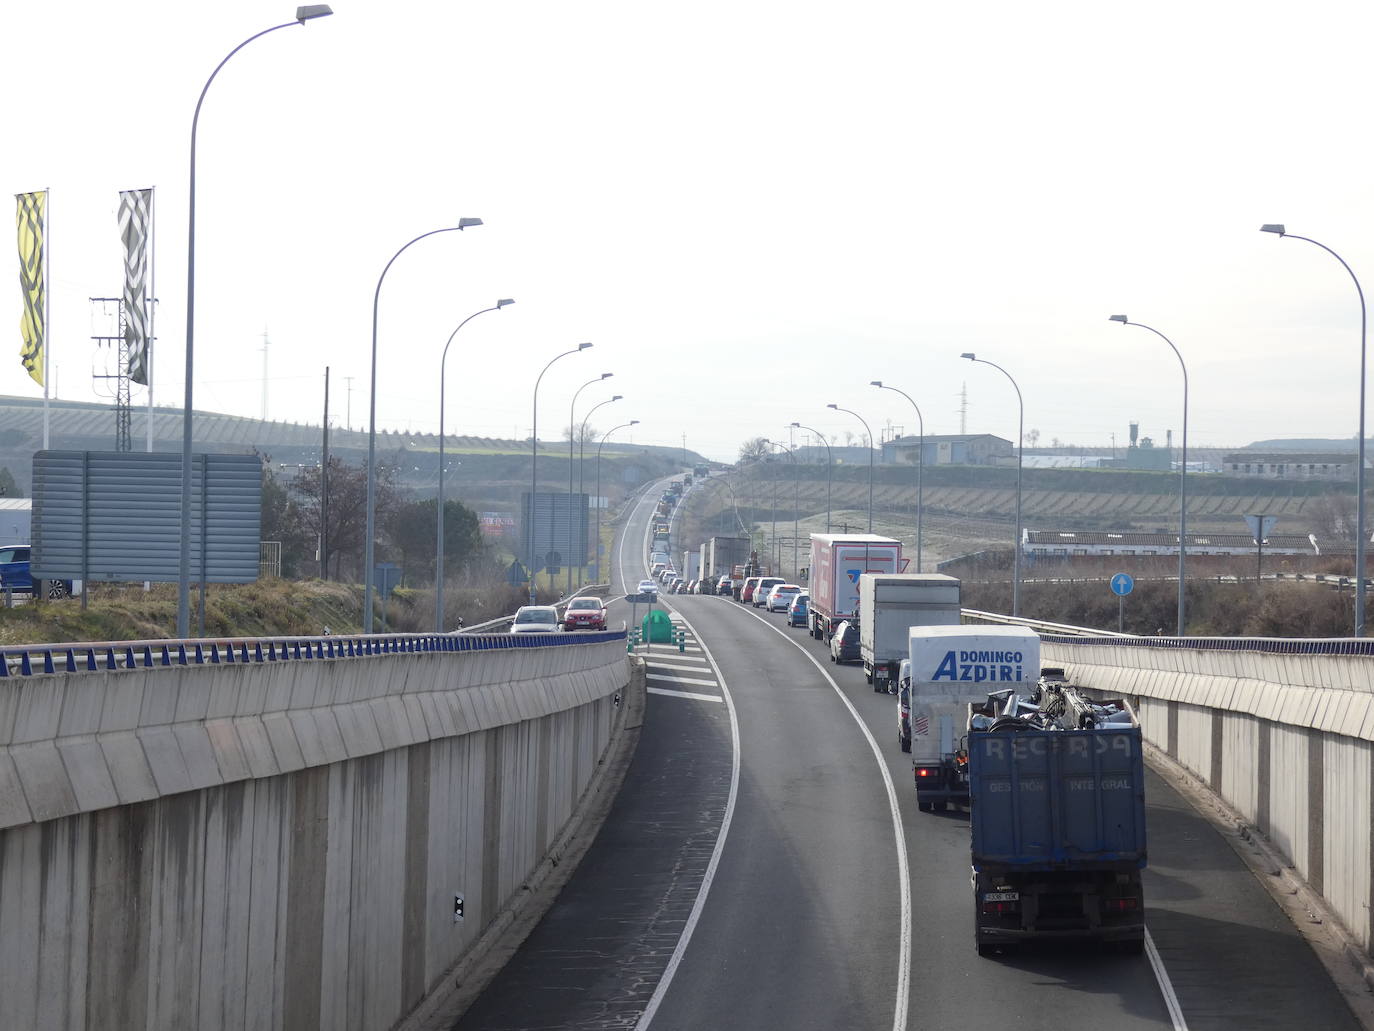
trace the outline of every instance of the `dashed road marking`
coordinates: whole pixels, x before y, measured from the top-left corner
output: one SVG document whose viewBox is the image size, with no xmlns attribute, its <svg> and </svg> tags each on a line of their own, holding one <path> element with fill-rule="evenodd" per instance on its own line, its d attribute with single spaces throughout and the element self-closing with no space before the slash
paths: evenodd
<svg viewBox="0 0 1374 1031">
<path fill-rule="evenodd" d="M 647 693 L 717 703 L 723 703 L 724 699 L 719 696 L 651 687 L 647 687 Z"/>
<path fill-rule="evenodd" d="M 658 674 L 649 671 L 645 677 L 651 681 L 656 681 L 704 686 L 718 686 L 716 680 L 712 679 L 693 678 L 667 674 Z"/>
</svg>

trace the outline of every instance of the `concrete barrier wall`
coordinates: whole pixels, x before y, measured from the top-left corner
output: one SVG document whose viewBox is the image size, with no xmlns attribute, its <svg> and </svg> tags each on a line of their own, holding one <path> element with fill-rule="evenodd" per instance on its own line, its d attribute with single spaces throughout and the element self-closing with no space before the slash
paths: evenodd
<svg viewBox="0 0 1374 1031">
<path fill-rule="evenodd" d="M 629 671 L 622 634 L 575 646 L 448 654 L 406 654 L 268 665 L 129 670 L 0 681 L 0 1007 L 0 1028 L 384 1029 L 411 1009 L 509 904 L 569 818 L 610 740 Z M 463 896 L 463 920 L 454 919 L 454 895 Z"/>
<path fill-rule="evenodd" d="M 1046 638 L 1042 661 L 1063 666 L 1074 683 L 1135 699 L 1146 739 L 1188 768 L 1271 840 L 1308 884 L 1323 896 L 1366 952 L 1374 941 L 1374 921 L 1370 909 L 1374 872 L 1374 657 L 1361 655 L 1287 654 L 1200 647 L 1151 647 L 1099 639 Z"/>
</svg>

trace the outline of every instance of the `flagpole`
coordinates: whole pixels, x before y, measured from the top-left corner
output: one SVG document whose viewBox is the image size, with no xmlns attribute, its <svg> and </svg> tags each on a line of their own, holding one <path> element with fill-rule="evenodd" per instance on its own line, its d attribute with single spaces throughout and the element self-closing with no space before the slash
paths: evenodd
<svg viewBox="0 0 1374 1031">
<path fill-rule="evenodd" d="M 149 232 L 150 252 L 149 289 L 144 301 L 147 314 L 148 337 L 145 343 L 144 369 L 147 382 L 147 450 L 150 454 L 153 450 L 154 429 L 153 360 L 153 343 L 155 339 L 156 284 L 156 247 L 155 188 L 149 188 Z"/>
<path fill-rule="evenodd" d="M 43 339 L 43 449 L 48 451 L 50 443 L 50 354 L 52 343 L 50 312 L 51 281 L 50 273 L 51 225 L 51 205 L 50 188 L 45 188 L 44 194 L 43 247 L 44 322 Z"/>
</svg>

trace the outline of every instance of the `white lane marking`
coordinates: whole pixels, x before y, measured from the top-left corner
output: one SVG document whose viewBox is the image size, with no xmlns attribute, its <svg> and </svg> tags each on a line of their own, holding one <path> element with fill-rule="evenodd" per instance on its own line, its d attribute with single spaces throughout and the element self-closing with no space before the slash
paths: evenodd
<svg viewBox="0 0 1374 1031">
<path fill-rule="evenodd" d="M 647 692 L 652 694 L 719 703 L 724 701 L 723 697 L 711 695 L 658 688 L 648 687 Z"/>
<path fill-rule="evenodd" d="M 1145 951 L 1162 993 L 1167 1010 L 1172 1023 L 1173 1031 L 1187 1031 L 1187 1024 L 1171 982 L 1148 928 L 1144 932 Z"/>
<path fill-rule="evenodd" d="M 706 668 L 705 662 L 701 665 L 688 665 L 684 663 L 668 663 L 660 658 L 649 658 L 649 669 L 681 669 L 689 674 L 709 674 L 710 669 Z"/>
<path fill-rule="evenodd" d="M 717 681 L 713 679 L 686 677 L 674 674 L 660 674 L 653 672 L 648 672 L 645 677 L 649 680 L 703 686 L 716 686 Z"/>
<path fill-rule="evenodd" d="M 896 846 L 900 899 L 899 903 L 900 923 L 896 999 L 894 1008 L 893 1031 L 906 1031 L 908 1015 L 912 945 L 910 875 L 901 814 L 895 788 L 884 756 L 877 742 L 854 706 L 835 681 L 810 652 L 784 630 L 776 626 L 762 615 L 750 611 L 751 615 L 798 649 L 811 662 L 830 685 L 849 712 L 866 740 L 875 758 L 887 792 Z"/>
</svg>

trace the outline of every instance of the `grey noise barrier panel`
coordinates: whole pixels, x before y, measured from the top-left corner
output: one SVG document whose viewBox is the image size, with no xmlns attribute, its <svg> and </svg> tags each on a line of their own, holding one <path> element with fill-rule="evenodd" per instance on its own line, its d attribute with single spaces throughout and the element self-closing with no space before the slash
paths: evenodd
<svg viewBox="0 0 1374 1031">
<path fill-rule="evenodd" d="M 180 576 L 181 454 L 62 451 L 39 451 L 33 459 L 32 566 L 35 578 L 108 582 L 176 582 Z M 209 583 L 247 583 L 258 579 L 262 477 L 261 461 L 254 455 L 197 454 L 192 465 L 191 580 Z"/>
</svg>

